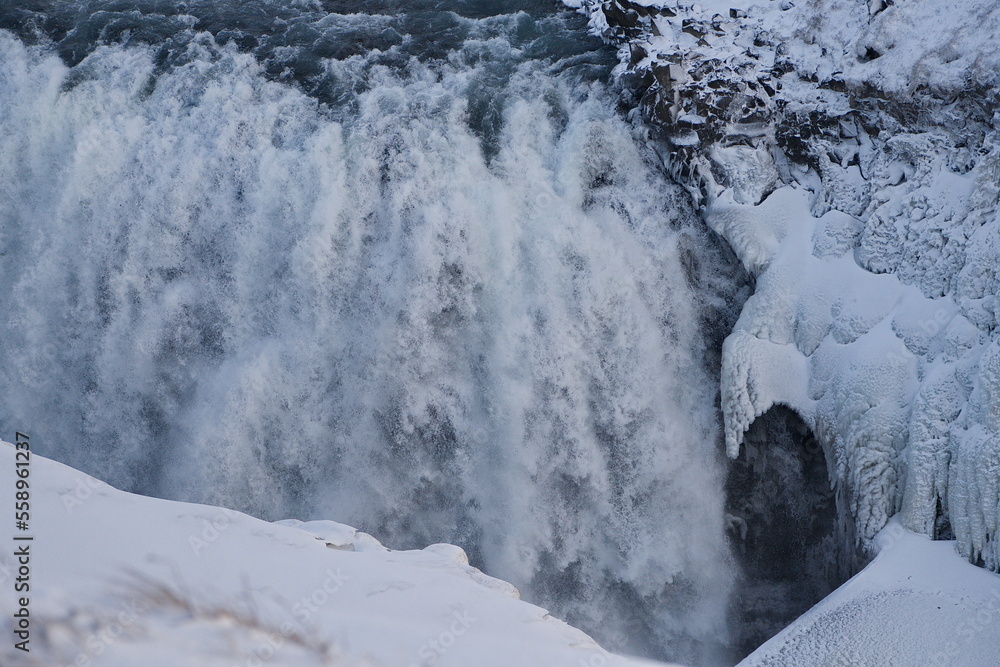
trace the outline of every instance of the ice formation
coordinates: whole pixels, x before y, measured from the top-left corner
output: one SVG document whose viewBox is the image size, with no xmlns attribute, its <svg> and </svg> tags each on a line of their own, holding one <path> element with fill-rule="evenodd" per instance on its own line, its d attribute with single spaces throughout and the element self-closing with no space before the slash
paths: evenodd
<svg viewBox="0 0 1000 667">
<path fill-rule="evenodd" d="M 620 80 L 658 131 L 664 160 L 703 204 L 706 219 L 730 244 L 758 282 L 725 346 L 721 382 L 728 454 L 736 456 L 747 427 L 773 404 L 787 405 L 800 414 L 823 444 L 849 538 L 870 552 L 875 536 L 898 511 L 906 527 L 935 538 L 954 534 L 963 557 L 1000 571 L 1000 341 L 998 317 L 1000 142 L 997 132 L 1000 7 L 987 0 L 959 3 L 932 0 L 783 2 L 584 2 L 573 3 L 591 14 L 593 30 L 621 44 Z"/>
</svg>

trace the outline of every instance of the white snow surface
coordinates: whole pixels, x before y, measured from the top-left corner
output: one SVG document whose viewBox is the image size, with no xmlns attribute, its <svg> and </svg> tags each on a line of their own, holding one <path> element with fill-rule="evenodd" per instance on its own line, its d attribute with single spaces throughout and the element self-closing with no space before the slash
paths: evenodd
<svg viewBox="0 0 1000 667">
<path fill-rule="evenodd" d="M 654 5 L 666 9 L 639 38 L 641 62 L 628 64 L 629 48 L 623 46 L 621 70 L 681 61 L 669 74 L 676 89 L 690 81 L 691 68 L 708 62 L 714 75 L 735 91 L 762 80 L 776 91 L 767 98 L 771 126 L 735 128 L 741 141 L 707 146 L 691 160 L 704 177 L 706 220 L 728 241 L 758 283 L 724 349 L 721 386 L 728 452 L 735 457 L 748 425 L 771 406 L 782 403 L 798 411 L 824 445 L 841 509 L 858 543 L 872 555 L 876 535 L 898 511 L 906 528 L 934 537 L 954 534 L 958 551 L 972 562 L 1000 570 L 1000 302 L 1000 219 L 1000 139 L 995 102 L 1000 96 L 1000 6 L 992 0 L 937 0 L 774 2 L 734 3 L 736 18 L 713 7 L 665 1 Z M 809 160 L 784 154 L 776 138 L 776 118 L 786 119 L 785 130 L 818 114 L 824 123 L 801 136 Z M 595 31 L 610 36 L 599 3 L 584 3 Z M 685 21 L 702 21 L 704 36 L 682 31 Z"/>
<path fill-rule="evenodd" d="M 17 571 L 14 548 L 30 543 L 30 654 L 15 650 L 9 640 L 0 645 L 0 665 L 77 665 L 143 667 L 263 665 L 456 665 L 634 666 L 655 664 L 609 654 L 583 633 L 519 598 L 517 589 L 470 566 L 461 548 L 441 544 L 410 551 L 389 551 L 373 537 L 332 521 L 268 523 L 224 508 L 162 500 L 125 493 L 62 464 L 32 454 L 30 466 L 31 512 L 29 541 L 0 540 L 0 577 L 8 590 Z M 15 447 L 0 443 L 0 477 L 15 480 Z M 11 638 L 15 599 L 6 592 L 0 599 L 4 637 Z M 14 484 L 7 484 L 5 498 L 13 506 Z"/>
<path fill-rule="evenodd" d="M 995 665 L 1000 646 L 1000 577 L 964 562 L 955 552 L 951 541 L 933 541 L 903 528 L 899 519 L 893 519 L 877 538 L 879 555 L 862 571 L 741 662 L 739 667 L 801 667 L 875 665 L 886 667 L 977 665 Z"/>
</svg>

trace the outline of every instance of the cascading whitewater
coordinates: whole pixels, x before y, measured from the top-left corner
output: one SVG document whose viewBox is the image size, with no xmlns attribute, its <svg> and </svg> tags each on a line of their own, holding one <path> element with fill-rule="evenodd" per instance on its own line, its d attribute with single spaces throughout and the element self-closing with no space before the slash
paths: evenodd
<svg viewBox="0 0 1000 667">
<path fill-rule="evenodd" d="M 0 33 L 0 223 L 2 231 L 0 354 L 0 422 L 30 427 L 39 451 L 136 492 L 230 506 L 268 519 L 330 517 L 362 527 L 397 549 L 449 540 L 466 548 L 474 562 L 613 647 L 674 659 L 710 661 L 723 636 L 731 572 L 725 544 L 713 337 L 726 330 L 739 269 L 697 221 L 685 196 L 653 167 L 600 84 L 566 63 L 597 67 L 581 52 L 537 57 L 538 41 L 556 39 L 536 16 L 514 14 L 456 20 L 463 36 L 433 59 L 400 52 L 408 38 L 372 51 L 315 60 L 318 77 L 282 82 L 275 65 L 176 18 L 166 24 L 185 38 L 164 56 L 158 46 L 93 42 L 70 68 L 44 40 L 32 47 L 10 33 Z M 344 13 L 341 21 L 388 21 Z M 291 63 L 288 45 L 271 49 Z"/>
</svg>

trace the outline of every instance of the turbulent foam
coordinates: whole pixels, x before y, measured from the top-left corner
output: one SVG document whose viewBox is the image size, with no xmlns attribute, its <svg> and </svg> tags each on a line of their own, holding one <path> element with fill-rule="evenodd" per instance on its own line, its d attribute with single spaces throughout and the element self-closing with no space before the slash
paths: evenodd
<svg viewBox="0 0 1000 667">
<path fill-rule="evenodd" d="M 52 53 L 0 32 L 0 219 L 3 231 L 0 420 L 28 428 L 39 450 L 130 490 L 233 507 L 267 518 L 337 518 L 377 535 L 393 548 L 454 541 L 479 565 L 618 648 L 693 660 L 700 644 L 721 640 L 728 587 L 715 398 L 705 321 L 723 321 L 734 269 L 695 221 L 686 199 L 648 161 L 597 86 L 554 73 L 548 63 L 514 62 L 503 80 L 490 80 L 489 62 L 520 55 L 504 38 L 472 40 L 448 61 L 371 67 L 348 112 L 337 113 L 295 88 L 268 79 L 265 64 L 200 32 L 185 45 L 185 58 L 164 69 L 153 48 L 102 44 L 71 70 Z M 489 146 L 476 123 L 482 98 L 495 114 Z M 334 72 L 356 61 L 324 61 Z"/>
</svg>

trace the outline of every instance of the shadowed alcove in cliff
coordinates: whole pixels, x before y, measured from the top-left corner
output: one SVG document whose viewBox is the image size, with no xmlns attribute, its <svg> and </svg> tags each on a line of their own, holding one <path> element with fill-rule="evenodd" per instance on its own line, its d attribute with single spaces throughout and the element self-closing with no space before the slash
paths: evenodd
<svg viewBox="0 0 1000 667">
<path fill-rule="evenodd" d="M 726 484 L 727 506 L 733 552 L 741 571 L 741 578 L 733 604 L 733 645 L 742 657 L 774 635 L 843 582 L 850 574 L 839 529 L 835 493 L 831 487 L 827 461 L 822 447 L 809 428 L 793 410 L 779 404 L 755 420 L 746 434 L 737 459 L 731 462 Z"/>
</svg>

